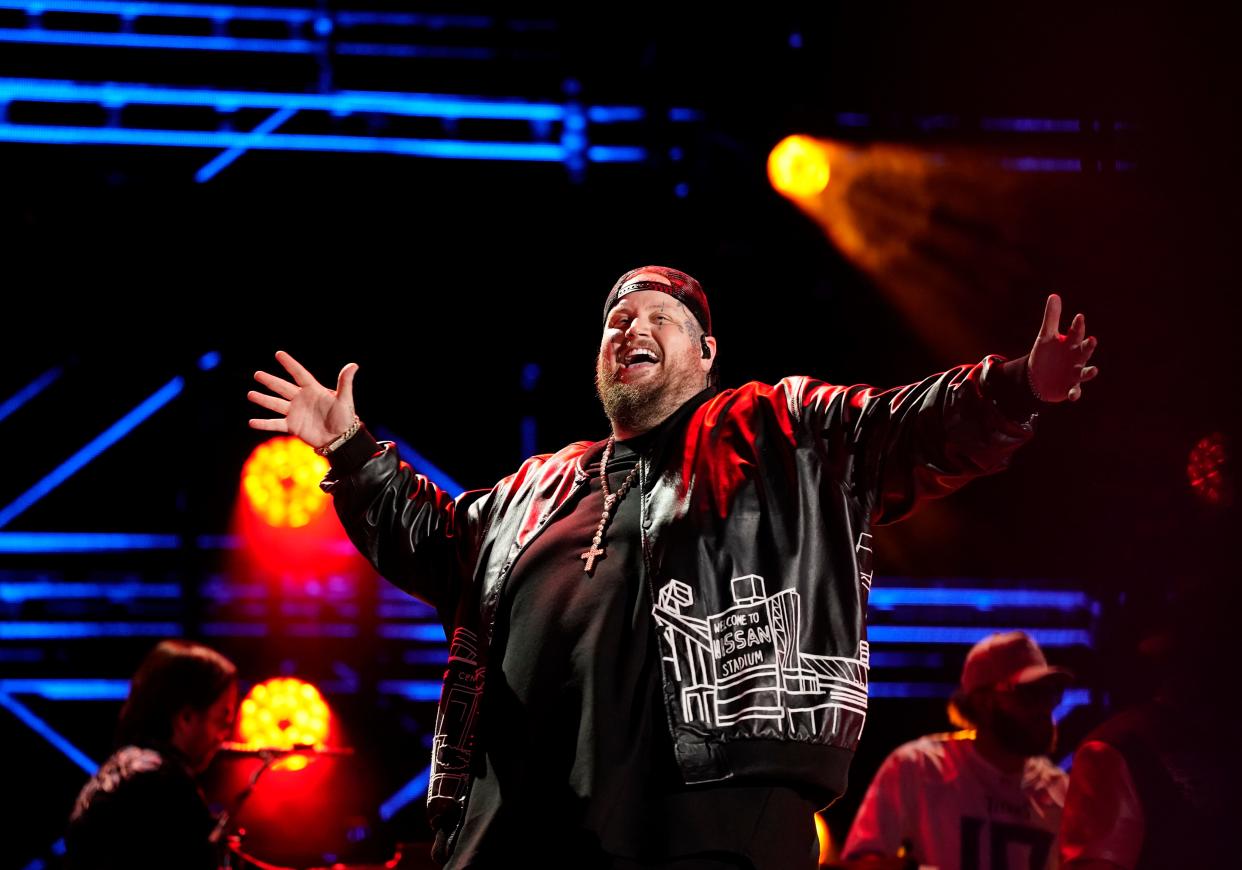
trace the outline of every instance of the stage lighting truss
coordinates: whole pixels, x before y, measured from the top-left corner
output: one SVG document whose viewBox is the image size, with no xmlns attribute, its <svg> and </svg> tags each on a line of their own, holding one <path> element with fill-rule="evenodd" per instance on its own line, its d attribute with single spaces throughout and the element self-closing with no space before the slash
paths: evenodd
<svg viewBox="0 0 1242 870">
<path fill-rule="evenodd" d="M 550 100 L 471 94 L 414 93 L 341 89 L 336 79 L 340 63 L 504 63 L 504 68 L 555 58 L 545 36 L 556 29 L 556 21 L 472 15 L 398 13 L 109 0 L 0 0 L 0 42 L 37 47 L 26 50 L 46 53 L 40 68 L 57 68 L 63 52 L 77 48 L 105 70 L 116 60 L 176 56 L 210 67 L 203 58 L 218 58 L 228 79 L 237 80 L 237 63 L 260 64 L 303 55 L 294 68 L 314 71 L 315 82 L 299 81 L 288 90 L 253 90 L 132 82 L 0 77 L 0 142 L 219 150 L 194 176 L 204 183 L 248 150 L 366 153 L 445 159 L 562 163 L 577 182 L 590 164 L 645 163 L 651 153 L 642 130 L 654 120 L 680 126 L 700 119 L 695 109 L 586 104 L 577 99 L 575 82 L 557 83 L 565 96 Z M 607 144 L 591 139 L 605 125 L 613 126 Z M 417 120 L 438 119 L 438 130 Z"/>
</svg>

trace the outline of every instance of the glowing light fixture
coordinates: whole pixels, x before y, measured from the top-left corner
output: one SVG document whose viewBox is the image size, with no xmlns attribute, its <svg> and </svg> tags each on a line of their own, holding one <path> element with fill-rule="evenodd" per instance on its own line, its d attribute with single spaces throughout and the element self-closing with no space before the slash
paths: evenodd
<svg viewBox="0 0 1242 870">
<path fill-rule="evenodd" d="M 323 748 L 329 735 L 330 723 L 329 710 L 320 693 L 313 685 L 294 678 L 273 678 L 254 686 L 241 703 L 238 728 L 239 736 L 244 743 L 258 749 L 276 749 L 285 750 L 301 747 Z M 294 755 L 279 761 L 272 769 L 300 770 L 309 763 L 306 756 Z"/>
<path fill-rule="evenodd" d="M 326 458 L 318 456 L 308 445 L 294 437 L 276 437 L 258 446 L 244 465 L 242 473 L 244 492 L 255 513 L 267 524 L 274 527 L 296 528 L 305 526 L 326 510 L 330 498 L 319 489 L 318 484 L 330 468 Z"/>
<path fill-rule="evenodd" d="M 812 138 L 799 135 L 793 135 L 785 138 L 773 148 L 768 160 L 768 174 L 773 187 L 782 194 L 792 198 L 816 196 L 826 188 L 830 177 L 830 166 L 826 150 Z"/>
</svg>

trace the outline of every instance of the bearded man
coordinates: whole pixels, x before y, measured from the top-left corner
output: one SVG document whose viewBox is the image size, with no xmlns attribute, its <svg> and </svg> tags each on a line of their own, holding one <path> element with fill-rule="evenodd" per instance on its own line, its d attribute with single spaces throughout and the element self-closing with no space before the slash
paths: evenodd
<svg viewBox="0 0 1242 870">
<path fill-rule="evenodd" d="M 438 609 L 450 646 L 434 739 L 428 812 L 436 837 L 432 857 L 452 868 L 498 867 L 522 860 L 579 868 L 813 868 L 818 852 L 813 813 L 839 796 L 866 716 L 868 656 L 864 619 L 871 576 L 870 526 L 900 519 L 922 498 L 945 495 L 975 477 L 1000 470 L 1033 433 L 1035 411 L 1045 403 L 1076 399 L 1097 370 L 1084 366 L 1096 345 L 1079 314 L 1067 335 L 1059 335 L 1060 299 L 1050 296 L 1039 336 L 1029 356 L 1007 362 L 996 355 L 887 391 L 796 377 L 720 391 L 713 384 L 717 347 L 706 296 L 698 280 L 676 269 L 649 265 L 623 274 L 606 297 L 595 381 L 613 433 L 532 458 L 496 486 L 451 497 L 399 459 L 394 444 L 374 441 L 354 412 L 352 386 L 357 364 L 345 365 L 331 391 L 282 350 L 276 357 L 294 381 L 257 371 L 255 378 L 277 395 L 250 392 L 249 399 L 281 417 L 249 421 L 252 428 L 295 434 L 330 458 L 331 470 L 322 483 L 354 544 L 388 580 Z"/>
<path fill-rule="evenodd" d="M 901 856 L 912 865 L 977 870 L 1038 870 L 1057 866 L 1053 845 L 1059 831 L 1069 778 L 1045 756 L 1054 749 L 1056 730 L 1053 713 L 1071 677 L 1065 669 L 1049 666 L 1037 643 L 1023 632 L 993 634 L 979 641 L 968 653 L 952 707 L 974 730 L 926 736 L 896 748 L 880 767 L 861 804 L 843 850 L 844 859 Z"/>
</svg>

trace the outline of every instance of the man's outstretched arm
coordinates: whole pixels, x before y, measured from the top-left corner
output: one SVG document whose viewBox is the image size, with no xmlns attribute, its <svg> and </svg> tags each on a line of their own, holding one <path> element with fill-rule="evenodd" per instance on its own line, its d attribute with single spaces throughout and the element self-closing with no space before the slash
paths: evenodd
<svg viewBox="0 0 1242 870">
<path fill-rule="evenodd" d="M 355 415 L 352 387 L 358 365 L 351 362 L 341 369 L 335 391 L 324 387 L 290 355 L 281 350 L 275 356 L 294 381 L 257 371 L 254 378 L 277 394 L 273 396 L 251 390 L 247 399 L 282 416 L 272 419 L 250 419 L 251 428 L 292 434 L 318 450 L 336 445 L 328 457 L 333 466 L 320 487 L 333 496 L 334 508 L 352 542 L 384 578 L 437 608 L 443 617 L 450 612 L 460 589 L 461 577 L 469 574 L 475 536 L 488 491 L 468 492 L 455 499 L 401 461 L 394 444 L 375 441 Z"/>
<path fill-rule="evenodd" d="M 836 386 L 820 382 L 791 383 L 791 409 L 797 408 L 816 433 L 854 495 L 868 505 L 876 523 L 892 522 L 907 515 L 919 500 L 947 495 L 973 478 L 1003 470 L 1014 452 L 1033 436 L 1032 414 L 1040 408 L 1061 401 L 1076 401 L 1082 394 L 1082 384 L 1098 375 L 1098 368 L 1086 365 L 1098 342 L 1087 335 L 1084 315 L 1076 314 L 1066 335 L 1059 332 L 1061 299 L 1055 294 L 1048 296 L 1042 324 L 1028 356 L 1008 361 L 993 355 L 976 364 L 955 367 L 914 384 L 883 390 L 864 385 Z"/>
</svg>

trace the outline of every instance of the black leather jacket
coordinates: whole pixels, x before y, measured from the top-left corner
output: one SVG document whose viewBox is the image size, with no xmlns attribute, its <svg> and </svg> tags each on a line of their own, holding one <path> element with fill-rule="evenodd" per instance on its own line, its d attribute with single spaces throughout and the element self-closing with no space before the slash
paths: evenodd
<svg viewBox="0 0 1242 870">
<path fill-rule="evenodd" d="M 686 403 L 639 463 L 640 519 L 647 588 L 660 636 L 665 708 L 679 766 L 688 785 L 743 777 L 789 784 L 828 803 L 841 794 L 866 715 L 869 654 L 864 620 L 872 570 L 869 528 L 904 517 L 920 498 L 946 495 L 971 478 L 1001 470 L 1015 450 L 1032 437 L 1036 402 L 1025 385 L 1025 361 L 993 356 L 884 392 L 868 386 L 836 386 L 803 377 L 701 393 Z M 588 477 L 586 469 L 605 443 L 577 442 L 552 455 L 534 456 L 493 488 L 451 497 L 401 462 L 391 442 L 377 443 L 364 429 L 333 454 L 333 468 L 323 483 L 352 541 L 384 577 L 437 609 L 451 643 L 436 723 L 428 807 L 440 861 L 452 850 L 467 800 L 489 646 L 496 627 L 497 603 L 517 558 Z"/>
</svg>

